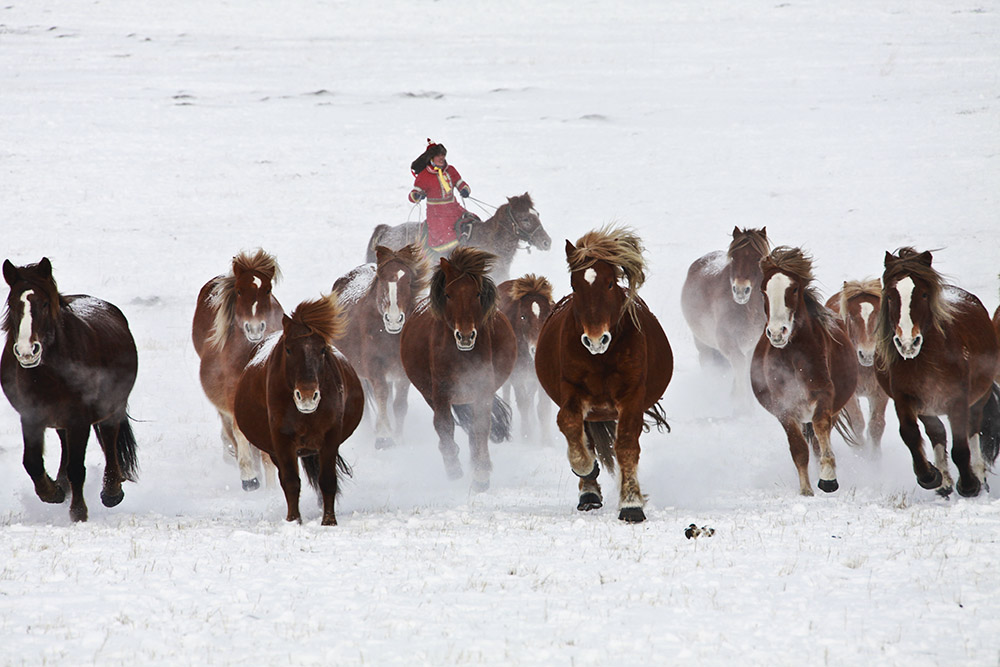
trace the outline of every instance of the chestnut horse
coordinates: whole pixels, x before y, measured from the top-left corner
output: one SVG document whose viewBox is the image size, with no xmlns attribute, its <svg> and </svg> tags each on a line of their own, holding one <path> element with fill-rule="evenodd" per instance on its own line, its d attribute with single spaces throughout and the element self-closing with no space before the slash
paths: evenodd
<svg viewBox="0 0 1000 667">
<path fill-rule="evenodd" d="M 859 434 L 865 426 L 865 419 L 860 404 L 859 398 L 867 399 L 869 414 L 867 429 L 867 441 L 876 455 L 880 450 L 881 441 L 885 427 L 885 411 L 889 398 L 877 380 L 874 367 L 877 322 L 881 298 L 881 282 L 877 279 L 862 281 L 845 281 L 841 290 L 827 300 L 826 307 L 836 314 L 845 324 L 852 344 L 857 353 L 857 360 L 859 365 L 857 388 L 845 407 L 851 423 Z"/>
<path fill-rule="evenodd" d="M 733 374 L 731 397 L 734 405 L 739 411 L 747 411 L 752 404 L 749 377 L 750 360 L 765 324 L 763 297 L 756 287 L 760 284 L 761 274 L 758 262 L 771 250 L 765 228 L 741 230 L 735 226 L 732 233 L 733 239 L 727 251 L 715 251 L 700 257 L 690 267 L 680 295 L 683 314 L 692 332 L 702 367 L 723 357 L 731 366 Z"/>
<path fill-rule="evenodd" d="M 963 497 L 977 496 L 985 479 L 985 467 L 981 447 L 981 438 L 995 442 L 1000 424 L 994 384 L 998 369 L 998 341 L 989 314 L 976 296 L 960 288 L 946 284 L 932 265 L 932 254 L 905 247 L 893 254 L 885 252 L 882 297 L 879 315 L 876 366 L 879 383 L 894 401 L 902 438 L 910 451 L 917 480 L 921 487 L 947 495 L 955 487 Z M 947 415 L 952 433 L 952 458 L 959 471 L 958 484 L 954 484 L 949 470 L 943 424 L 938 434 L 927 428 L 935 453 L 936 466 L 930 464 L 926 458 L 917 418 Z"/>
<path fill-rule="evenodd" d="M 235 434 L 270 455 L 277 468 L 287 507 L 286 520 L 301 522 L 299 507 L 300 481 L 298 465 L 299 456 L 310 483 L 321 497 L 323 509 L 322 525 L 336 525 L 335 498 L 338 492 L 338 471 L 350 475 L 350 469 L 339 454 L 339 447 L 357 428 L 364 410 L 364 394 L 358 375 L 331 342 L 345 333 L 345 321 L 335 293 L 317 300 L 302 302 L 291 315 L 283 317 L 282 328 L 259 344 L 239 380 L 235 396 Z"/>
<path fill-rule="evenodd" d="M 534 364 L 538 336 L 543 323 L 553 308 L 552 285 L 546 278 L 532 274 L 527 274 L 521 277 L 501 283 L 498 287 L 500 309 L 511 323 L 517 343 L 517 361 L 509 380 L 504 386 L 505 401 L 512 386 L 519 411 L 522 436 L 526 439 L 531 437 L 535 415 L 539 424 L 544 426 L 549 421 L 550 403 L 540 390 Z M 538 398 L 536 407 L 536 393 Z"/>
<path fill-rule="evenodd" d="M 0 358 L 0 384 L 11 405 L 20 414 L 23 440 L 23 466 L 33 481 L 36 494 L 45 503 L 63 503 L 68 489 L 71 493 L 70 516 L 73 521 L 86 521 L 89 512 L 82 492 L 86 474 L 85 457 L 91 426 L 104 452 L 105 464 L 101 501 L 107 507 L 114 507 L 124 499 L 123 480 L 134 481 L 137 467 L 135 439 L 126 413 L 127 401 L 137 376 L 137 350 L 125 316 L 115 305 L 87 295 L 63 295 L 58 292 L 50 261 L 45 257 L 38 263 L 16 268 L 9 260 L 3 263 L 3 276 L 10 287 L 3 327 L 7 341 Z M 56 482 L 46 473 L 43 457 L 45 429 L 56 429 L 61 445 L 61 460 Z"/>
<path fill-rule="evenodd" d="M 647 428 L 643 414 L 651 416 L 658 427 L 667 427 L 659 402 L 671 378 L 673 369 L 672 352 L 664 330 L 637 293 L 645 278 L 644 248 L 638 236 L 629 228 L 605 228 L 582 235 L 575 245 L 567 240 L 565 250 L 570 272 L 571 294 L 561 300 L 544 323 L 538 339 L 535 366 L 540 385 L 558 406 L 557 424 L 566 439 L 571 470 L 580 478 L 578 510 L 586 511 L 602 507 L 603 499 L 597 479 L 600 471 L 598 455 L 610 473 L 614 471 L 616 459 L 620 470 L 619 519 L 628 522 L 643 522 L 645 500 L 636 477 L 640 452 L 639 433 Z"/>
<path fill-rule="evenodd" d="M 376 247 L 376 263 L 359 266 L 337 280 L 333 286 L 347 317 L 347 332 L 338 343 L 338 348 L 350 362 L 360 377 L 369 384 L 376 408 L 376 448 L 392 447 L 401 439 L 407 408 L 407 397 L 410 385 L 400 359 L 400 334 L 406 321 L 412 314 L 418 299 L 427 286 L 430 270 L 419 245 L 412 244 L 395 251 L 383 246 Z M 388 405 L 391 396 L 393 405 L 394 425 L 390 425 Z"/>
<path fill-rule="evenodd" d="M 507 319 L 497 308 L 497 289 L 487 274 L 494 256 L 482 250 L 469 247 L 458 247 L 449 258 L 441 258 L 431 280 L 429 298 L 421 302 L 413 316 L 407 319 L 401 335 L 400 352 L 403 365 L 408 377 L 434 412 L 433 423 L 439 438 L 439 447 L 448 476 L 455 480 L 463 474 L 454 437 L 453 407 L 468 431 L 474 490 L 484 492 L 489 486 L 491 468 L 488 441 L 492 431 L 494 439 L 506 439 L 509 435 L 509 411 L 504 414 L 497 407 L 499 400 L 494 394 L 508 379 L 515 364 L 517 349 L 513 331 Z"/>
<path fill-rule="evenodd" d="M 551 245 L 551 239 L 542 225 L 529 193 L 525 194 L 508 198 L 488 220 L 470 223 L 468 235 L 459 235 L 459 244 L 479 248 L 495 255 L 490 274 L 496 283 L 508 280 L 514 255 L 522 242 L 528 250 L 532 247 L 547 251 Z M 376 226 L 368 243 L 365 262 L 371 263 L 376 261 L 375 250 L 380 245 L 397 249 L 406 244 L 421 242 L 429 256 L 436 259 L 440 256 L 426 248 L 426 225 L 420 222 L 409 222 L 394 226 L 382 224 Z"/>
<path fill-rule="evenodd" d="M 819 452 L 819 488 L 828 493 L 837 490 L 836 463 L 829 436 L 840 412 L 854 393 L 857 385 L 858 363 L 845 325 L 825 307 L 813 285 L 812 260 L 799 249 L 781 246 L 775 249 L 761 261 L 762 283 L 767 323 L 754 352 L 751 365 L 751 384 L 758 402 L 777 419 L 785 431 L 793 461 L 798 471 L 801 495 L 813 495 L 809 477 L 809 443 Z M 838 428 L 851 444 L 857 444 L 856 436 Z"/>
<path fill-rule="evenodd" d="M 233 258 L 230 273 L 210 279 L 200 290 L 192 325 L 192 340 L 200 361 L 200 379 L 204 392 L 218 412 L 222 423 L 222 438 L 225 456 L 236 455 L 243 489 L 249 491 L 259 488 L 257 471 L 260 454 L 257 450 L 240 446 L 233 433 L 233 410 L 236 384 L 256 345 L 269 333 L 280 330 L 283 313 L 282 307 L 272 294 L 272 287 L 280 280 L 281 274 L 275 258 L 259 248 L 253 254 L 242 252 Z M 264 465 L 269 485 L 273 480 L 273 471 L 266 459 Z"/>
</svg>

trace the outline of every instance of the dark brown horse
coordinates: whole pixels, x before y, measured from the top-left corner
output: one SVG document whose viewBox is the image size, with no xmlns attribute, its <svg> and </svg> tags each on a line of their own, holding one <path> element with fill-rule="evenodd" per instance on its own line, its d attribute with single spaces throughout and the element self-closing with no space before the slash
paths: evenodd
<svg viewBox="0 0 1000 667">
<path fill-rule="evenodd" d="M 258 467 L 261 457 L 257 450 L 240 446 L 233 433 L 233 410 L 236 384 L 256 345 L 267 335 L 280 330 L 283 313 L 281 306 L 272 293 L 272 288 L 280 279 L 280 270 L 273 256 L 259 249 L 252 253 L 242 252 L 233 258 L 230 273 L 212 278 L 200 290 L 192 325 L 192 340 L 200 361 L 200 379 L 204 392 L 218 412 L 222 423 L 222 438 L 225 456 L 235 455 L 239 466 L 243 489 L 249 491 L 259 488 Z M 269 486 L 273 481 L 273 470 L 265 459 L 265 469 Z"/>
<path fill-rule="evenodd" d="M 408 377 L 434 412 L 433 422 L 447 474 L 454 480 L 463 474 L 454 437 L 453 407 L 468 431 L 473 475 L 473 489 L 481 491 L 488 489 L 492 467 L 487 442 L 492 432 L 495 439 L 505 439 L 509 434 L 509 412 L 505 418 L 508 423 L 498 423 L 496 392 L 509 377 L 516 361 L 517 349 L 513 331 L 507 319 L 497 308 L 497 289 L 487 274 L 494 256 L 480 249 L 461 247 L 453 251 L 450 258 L 441 258 L 431 280 L 430 294 L 403 327 L 400 351 L 402 362 Z"/>
<path fill-rule="evenodd" d="M 646 427 L 643 414 L 651 416 L 658 426 L 667 426 L 659 402 L 671 378 L 673 369 L 672 351 L 660 323 L 636 293 L 646 277 L 642 241 L 628 228 L 620 227 L 588 232 L 575 243 L 565 242 L 572 293 L 559 302 L 543 326 L 538 339 L 535 368 L 542 387 L 558 406 L 557 425 L 567 440 L 569 461 L 573 472 L 580 477 L 578 510 L 585 511 L 602 507 L 603 499 L 597 479 L 600 471 L 598 455 L 610 473 L 614 471 L 616 459 L 620 470 L 619 519 L 628 522 L 643 522 L 645 500 L 636 477 L 640 451 L 639 434 Z"/>
<path fill-rule="evenodd" d="M 407 411 L 407 397 L 410 385 L 400 359 L 400 334 L 406 321 L 412 314 L 418 300 L 427 287 L 430 269 L 419 244 L 412 244 L 395 251 L 382 246 L 376 247 L 376 263 L 363 265 L 352 270 L 334 283 L 333 288 L 338 294 L 348 322 L 347 332 L 338 343 L 338 347 L 351 363 L 360 377 L 369 383 L 376 408 L 376 449 L 391 447 L 402 438 L 404 421 Z M 392 397 L 394 424 L 390 425 L 388 405 Z"/>
<path fill-rule="evenodd" d="M 364 395 L 360 381 L 353 368 L 331 343 L 344 334 L 345 324 L 336 293 L 320 299 L 301 303 L 291 315 L 283 318 L 282 329 L 260 343 L 238 382 L 235 399 L 236 438 L 245 439 L 270 456 L 277 468 L 287 507 L 286 521 L 301 521 L 299 509 L 300 480 L 298 462 L 300 456 L 308 479 L 322 499 L 323 510 L 322 525 L 336 525 L 335 498 L 338 492 L 338 469 L 348 475 L 351 471 L 339 454 L 340 445 L 353 433 L 361 420 L 364 408 Z"/>
<path fill-rule="evenodd" d="M 932 266 L 932 254 L 905 247 L 893 254 L 885 253 L 882 298 L 879 315 L 876 366 L 879 382 L 893 400 L 900 425 L 900 435 L 910 451 L 917 480 L 922 487 L 948 494 L 954 486 L 962 496 L 977 496 L 985 479 L 985 464 L 980 446 L 981 435 L 995 442 L 999 425 L 993 389 L 998 369 L 998 340 L 988 313 L 977 297 L 964 290 L 946 283 Z M 952 458 L 959 471 L 958 484 L 954 485 L 949 470 L 943 425 L 935 434 L 925 418 L 947 415 L 952 433 Z M 922 419 L 935 451 L 936 466 L 929 464 L 925 454 L 917 418 Z M 991 408 L 984 419 L 984 408 Z"/>
<path fill-rule="evenodd" d="M 539 424 L 544 425 L 549 421 L 550 403 L 540 390 L 534 364 L 538 337 L 543 323 L 553 308 L 552 285 L 546 278 L 532 274 L 527 274 L 521 277 L 501 283 L 498 287 L 500 309 L 511 323 L 517 343 L 517 361 L 509 380 L 504 386 L 505 401 L 509 395 L 509 389 L 513 387 L 516 402 L 519 409 L 522 436 L 526 439 L 531 437 L 536 413 Z"/>
<path fill-rule="evenodd" d="M 749 376 L 750 360 L 765 324 L 763 297 L 757 288 L 761 281 L 760 260 L 771 251 L 765 228 L 740 230 L 735 226 L 732 233 L 733 239 L 727 251 L 715 251 L 699 258 L 690 266 L 681 294 L 682 312 L 692 332 L 702 367 L 718 361 L 721 355 L 733 371 L 732 401 L 739 411 L 747 411 L 751 404 Z"/>
<path fill-rule="evenodd" d="M 105 468 L 101 498 L 104 505 L 113 508 L 125 498 L 121 482 L 136 480 L 136 443 L 125 408 L 137 374 L 137 350 L 126 319 L 117 306 L 87 295 L 63 295 L 58 292 L 50 261 L 44 257 L 39 263 L 16 268 L 9 260 L 3 263 L 3 276 L 10 287 L 3 327 L 7 341 L 0 358 L 0 383 L 9 402 L 20 415 L 24 447 L 23 464 L 33 482 L 36 494 L 44 503 L 63 503 L 67 490 L 71 491 L 70 517 L 74 521 L 86 521 L 89 513 L 83 494 L 86 449 L 92 427 L 105 454 Z M 55 428 L 61 443 L 62 455 L 56 482 L 45 471 L 43 456 L 45 429 Z"/>
<path fill-rule="evenodd" d="M 829 436 L 840 412 L 856 390 L 858 370 L 856 356 L 845 326 L 825 307 L 812 283 L 812 260 L 798 248 L 778 247 L 761 261 L 762 277 L 761 288 L 765 298 L 766 328 L 755 349 L 751 365 L 751 384 L 756 398 L 765 409 L 777 418 L 786 434 L 793 461 L 798 471 L 801 495 L 813 495 L 809 477 L 809 443 L 819 452 L 819 488 L 827 493 L 837 490 L 836 463 Z M 852 434 L 841 431 L 852 444 L 858 442 Z"/>
<path fill-rule="evenodd" d="M 532 247 L 548 251 L 551 245 L 551 239 L 541 224 L 539 216 L 528 193 L 511 197 L 495 211 L 494 215 L 484 221 L 472 223 L 468 236 L 459 238 L 461 245 L 477 247 L 495 255 L 490 274 L 496 283 L 509 279 L 511 261 L 522 242 L 528 250 Z M 380 244 L 397 250 L 404 245 L 419 242 L 424 244 L 428 256 L 435 260 L 440 257 L 426 248 L 426 231 L 424 223 L 410 222 L 394 226 L 380 224 L 374 230 L 367 246 L 366 263 L 376 262 L 375 250 Z"/>
<path fill-rule="evenodd" d="M 862 281 L 845 281 L 841 290 L 827 300 L 826 307 L 836 314 L 845 324 L 854 349 L 857 353 L 858 369 L 858 380 L 855 392 L 844 408 L 848 413 L 850 422 L 859 434 L 864 429 L 865 418 L 860 405 L 860 397 L 867 400 L 869 411 L 867 430 L 867 440 L 874 453 L 878 454 L 885 427 L 885 411 L 889 398 L 877 380 L 874 365 L 878 316 L 881 299 L 881 282 L 877 279 Z"/>
</svg>

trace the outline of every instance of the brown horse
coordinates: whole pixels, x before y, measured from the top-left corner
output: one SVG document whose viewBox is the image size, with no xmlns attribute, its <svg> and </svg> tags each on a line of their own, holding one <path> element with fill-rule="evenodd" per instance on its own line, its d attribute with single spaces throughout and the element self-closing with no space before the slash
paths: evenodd
<svg viewBox="0 0 1000 667">
<path fill-rule="evenodd" d="M 382 246 L 376 247 L 376 263 L 363 265 L 352 270 L 335 282 L 333 288 L 338 294 L 348 322 L 346 335 L 338 342 L 338 347 L 351 363 L 360 377 L 369 383 L 376 408 L 376 449 L 394 446 L 402 437 L 404 420 L 407 412 L 407 397 L 410 385 L 400 359 L 400 334 L 406 321 L 412 314 L 418 299 L 427 286 L 430 269 L 419 245 L 412 244 L 395 251 Z M 388 403 L 393 392 L 394 427 L 390 425 Z"/>
<path fill-rule="evenodd" d="M 702 256 L 690 266 L 681 294 L 682 312 L 692 332 L 701 363 L 703 367 L 724 357 L 733 371 L 732 397 L 733 403 L 740 411 L 747 411 L 751 404 L 749 377 L 750 360 L 765 324 L 763 297 L 756 288 L 761 281 L 760 260 L 771 251 L 765 228 L 740 230 L 734 226 L 733 239 L 727 251 L 716 251 Z"/>
<path fill-rule="evenodd" d="M 495 255 L 490 274 L 496 283 L 509 279 L 511 265 L 515 252 L 523 242 L 528 250 L 532 247 L 547 251 L 551 245 L 551 239 L 543 227 L 538 214 L 528 193 L 522 195 L 508 198 L 506 203 L 501 205 L 490 218 L 484 221 L 473 222 L 459 238 L 460 245 L 477 247 Z M 366 263 L 376 262 L 375 249 L 380 245 L 396 249 L 410 243 L 422 242 L 429 257 L 436 259 L 440 258 L 426 247 L 426 228 L 424 223 L 410 222 L 394 226 L 380 224 L 374 230 L 367 246 Z"/>
<path fill-rule="evenodd" d="M 521 277 L 501 283 L 498 287 L 500 309 L 511 323 L 517 342 L 517 361 L 509 380 L 504 386 L 505 400 L 509 395 L 509 390 L 512 386 L 519 411 L 522 436 L 526 439 L 531 438 L 534 417 L 537 413 L 538 424 L 544 425 L 549 421 L 550 403 L 540 391 L 534 365 L 537 341 L 543 323 L 553 308 L 552 285 L 546 278 L 532 274 L 527 274 Z M 537 406 L 535 399 L 536 393 L 538 397 Z"/>
<path fill-rule="evenodd" d="M 356 429 L 364 411 L 364 395 L 360 381 L 353 369 L 331 342 L 344 334 L 345 324 L 336 293 L 317 300 L 302 302 L 291 315 L 283 318 L 282 329 L 260 343 L 238 382 L 235 398 L 235 434 L 270 455 L 277 468 L 287 507 L 286 521 L 301 521 L 299 509 L 300 480 L 298 465 L 299 456 L 310 483 L 322 498 L 323 512 L 322 525 L 336 525 L 335 498 L 338 492 L 338 469 L 348 475 L 351 471 L 339 454 L 339 447 Z"/>
<path fill-rule="evenodd" d="M 756 398 L 765 409 L 777 418 L 786 433 L 792 458 L 798 471 L 801 495 L 813 495 L 809 477 L 809 441 L 819 452 L 820 469 L 818 487 L 825 492 L 837 491 L 836 463 L 830 440 L 831 431 L 840 412 L 856 389 L 858 369 L 855 353 L 845 327 L 824 305 L 813 285 L 812 260 L 798 248 L 778 247 L 761 261 L 762 277 L 761 288 L 765 296 L 766 328 L 755 349 L 751 365 L 751 383 Z M 858 442 L 853 436 L 841 431 L 852 444 Z"/>
<path fill-rule="evenodd" d="M 881 282 L 877 279 L 862 281 L 845 281 L 841 290 L 827 300 L 826 307 L 836 314 L 845 324 L 853 346 L 856 351 L 859 366 L 857 388 L 845 407 L 851 423 L 860 434 L 866 421 L 860 405 L 859 397 L 867 399 L 870 414 L 867 429 L 867 441 L 874 452 L 878 454 L 885 427 L 885 411 L 889 398 L 877 380 L 874 366 L 877 322 L 881 299 Z"/>
<path fill-rule="evenodd" d="M 923 488 L 936 489 L 945 496 L 955 486 L 962 496 L 977 496 L 985 478 L 985 466 L 980 446 L 981 434 L 987 440 L 995 441 L 999 425 L 993 388 L 998 369 L 998 340 L 988 313 L 977 297 L 957 287 L 946 284 L 932 265 L 932 254 L 905 247 L 893 254 L 885 252 L 882 297 L 879 315 L 876 366 L 879 383 L 893 400 L 900 425 L 900 435 L 910 451 L 917 481 Z M 952 458 L 959 471 L 959 482 L 954 486 L 949 469 L 943 424 L 936 434 L 929 428 L 926 418 L 947 415 L 952 433 Z M 936 467 L 927 461 L 917 418 L 922 418 L 935 451 Z M 984 418 L 984 409 L 989 406 L 988 418 Z"/>
<path fill-rule="evenodd" d="M 616 458 L 620 471 L 619 519 L 628 522 L 644 522 L 644 499 L 636 475 L 640 452 L 639 433 L 646 428 L 644 414 L 651 416 L 659 428 L 667 426 L 659 402 L 671 378 L 673 369 L 672 351 L 661 325 L 636 293 L 646 277 L 642 242 L 631 229 L 620 227 L 590 231 L 574 244 L 567 240 L 566 249 L 572 293 L 559 302 L 545 322 L 538 339 L 535 368 L 543 389 L 559 407 L 556 423 L 567 440 L 569 461 L 573 472 L 580 477 L 578 510 L 585 511 L 602 507 L 603 500 L 597 478 L 599 474 L 598 455 L 610 473 L 614 471 Z"/>
<path fill-rule="evenodd" d="M 517 350 L 513 331 L 507 319 L 497 308 L 497 289 L 487 274 L 494 256 L 480 249 L 461 247 L 454 250 L 449 258 L 441 258 L 431 280 L 430 295 L 407 320 L 401 335 L 400 352 L 403 365 L 408 377 L 434 412 L 433 422 L 447 474 L 454 480 L 463 475 L 454 434 L 453 408 L 458 412 L 460 422 L 468 429 L 474 489 L 481 492 L 489 487 L 491 465 L 488 443 L 491 431 L 495 439 L 505 439 L 509 434 L 509 412 L 502 420 L 498 414 L 496 392 L 510 376 L 516 360 Z"/>
<path fill-rule="evenodd" d="M 3 276 L 10 287 L 3 327 L 7 341 L 0 358 L 0 384 L 10 403 L 20 415 L 24 448 L 23 464 L 33 482 L 36 494 L 45 503 L 63 503 L 68 488 L 71 492 L 70 516 L 73 521 L 86 521 L 89 512 L 82 492 L 86 474 L 85 457 L 91 426 L 105 454 L 105 469 L 100 500 L 109 508 L 123 501 L 122 481 L 136 479 L 136 442 L 126 413 L 127 401 L 137 376 L 137 350 L 125 316 L 115 305 L 87 295 L 63 295 L 58 292 L 50 261 L 44 257 L 39 263 L 16 268 L 9 260 L 3 263 Z M 48 427 L 56 430 L 61 443 L 61 460 L 56 482 L 51 479 L 43 466 L 44 432 Z"/>
<path fill-rule="evenodd" d="M 200 290 L 192 325 L 192 340 L 200 361 L 200 379 L 204 392 L 218 412 L 222 423 L 222 438 L 225 456 L 235 455 L 239 466 L 243 490 L 250 491 L 259 488 L 257 471 L 260 453 L 255 449 L 241 447 L 233 433 L 233 410 L 236 384 L 256 345 L 269 333 L 280 330 L 283 313 L 282 307 L 272 294 L 272 288 L 280 279 L 280 270 L 273 256 L 259 249 L 252 253 L 242 252 L 233 258 L 231 272 L 209 280 Z M 273 479 L 273 472 L 265 459 L 265 471 L 270 484 Z"/>
</svg>

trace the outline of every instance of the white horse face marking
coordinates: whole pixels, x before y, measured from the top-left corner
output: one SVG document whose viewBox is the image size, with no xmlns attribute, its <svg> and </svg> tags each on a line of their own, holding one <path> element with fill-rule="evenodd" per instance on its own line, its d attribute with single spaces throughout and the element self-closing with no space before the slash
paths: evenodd
<svg viewBox="0 0 1000 667">
<path fill-rule="evenodd" d="M 862 366 L 871 367 L 874 363 L 875 346 L 874 339 L 874 333 L 877 319 L 876 316 L 877 311 L 872 303 L 866 301 L 860 304 L 859 312 L 864 332 L 863 339 L 858 345 L 857 350 L 859 358 L 859 362 Z"/>
<path fill-rule="evenodd" d="M 597 272 L 592 268 L 587 268 L 584 273 L 584 279 L 588 284 L 593 285 L 596 280 L 597 276 Z"/>
<path fill-rule="evenodd" d="M 792 283 L 791 279 L 783 273 L 774 273 L 765 286 L 765 296 L 767 300 L 769 317 L 765 332 L 772 346 L 779 349 L 784 348 L 789 342 L 793 327 L 794 314 L 786 304 L 786 294 Z"/>
<path fill-rule="evenodd" d="M 387 292 L 387 306 L 383 316 L 383 321 L 386 333 L 397 334 L 401 332 L 405 321 L 405 314 L 399 306 L 398 301 L 398 280 L 394 280 L 386 282 Z M 400 277 L 406 273 L 399 271 Z"/>
<path fill-rule="evenodd" d="M 20 297 L 22 304 L 22 314 L 18 329 L 17 337 L 13 346 L 13 351 L 18 362 L 23 368 L 34 368 L 41 363 L 42 346 L 39 342 L 32 340 L 32 320 L 30 296 L 34 295 L 34 290 L 25 290 Z"/>
<path fill-rule="evenodd" d="M 900 311 L 893 342 L 899 353 L 904 359 L 912 359 L 919 355 L 923 340 L 918 327 L 914 324 L 911 313 L 913 292 L 915 287 L 913 280 L 908 276 L 897 282 L 895 287 L 900 299 Z"/>
</svg>

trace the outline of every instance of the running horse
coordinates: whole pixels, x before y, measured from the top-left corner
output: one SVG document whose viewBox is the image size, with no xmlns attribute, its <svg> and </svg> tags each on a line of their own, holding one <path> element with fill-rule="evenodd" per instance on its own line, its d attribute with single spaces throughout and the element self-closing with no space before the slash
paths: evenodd
<svg viewBox="0 0 1000 667">
<path fill-rule="evenodd" d="M 915 475 L 920 486 L 947 495 L 955 487 L 961 496 L 972 497 L 978 495 L 985 480 L 985 464 L 981 447 L 982 441 L 995 443 L 1000 431 L 1000 406 L 997 402 L 998 341 L 989 314 L 976 296 L 958 287 L 947 284 L 932 266 L 932 254 L 905 247 L 885 255 L 881 306 L 879 312 L 876 366 L 878 381 L 894 402 L 902 439 L 910 451 Z M 938 419 L 939 432 L 934 433 L 926 418 L 947 415 L 952 434 L 952 459 L 958 468 L 959 480 L 954 485 L 949 469 L 944 429 Z M 931 465 L 926 457 L 917 418 L 924 422 L 932 442 L 936 465 Z M 995 457 L 995 446 L 989 458 Z"/>
<path fill-rule="evenodd" d="M 107 507 L 114 507 L 124 499 L 123 481 L 134 481 L 137 469 L 136 442 L 125 409 L 137 372 L 137 350 L 125 316 L 116 306 L 88 295 L 60 295 L 47 257 L 38 263 L 17 267 L 8 260 L 3 263 L 3 276 L 10 287 L 3 327 L 7 341 L 0 358 L 0 384 L 11 405 L 20 414 L 24 449 L 23 466 L 33 481 L 36 494 L 45 503 L 63 503 L 68 489 L 72 496 L 69 510 L 72 521 L 86 521 L 89 515 L 83 492 L 86 473 L 85 458 L 91 427 L 104 451 L 105 463 L 101 501 Z M 56 429 L 61 445 L 61 460 L 56 482 L 47 473 L 44 466 L 44 435 L 46 428 Z"/>
<path fill-rule="evenodd" d="M 272 293 L 272 288 L 282 277 L 275 257 L 258 248 L 254 253 L 242 252 L 233 258 L 230 273 L 212 278 L 200 289 L 192 325 L 192 340 L 200 361 L 199 375 L 204 392 L 219 414 L 222 424 L 222 439 L 225 456 L 235 455 L 239 467 L 243 490 L 250 491 L 259 489 L 258 466 L 261 454 L 255 449 L 242 447 L 233 434 L 233 410 L 236 384 L 256 345 L 270 333 L 280 330 L 283 314 L 282 307 Z M 265 459 L 264 466 L 269 486 L 273 478 L 273 470 Z"/>
<path fill-rule="evenodd" d="M 511 323 L 517 342 L 517 360 L 508 382 L 504 385 L 505 399 L 509 396 L 509 388 L 513 389 L 519 411 L 522 436 L 526 439 L 531 437 L 535 415 L 541 426 L 549 421 L 550 401 L 540 392 L 534 365 L 538 337 L 543 323 L 553 308 L 552 285 L 546 278 L 532 274 L 527 274 L 521 277 L 501 283 L 498 287 L 500 309 Z"/>
<path fill-rule="evenodd" d="M 412 314 L 418 300 L 427 287 L 430 270 L 420 245 L 411 243 L 396 251 L 380 245 L 376 250 L 376 263 L 358 266 L 337 280 L 333 286 L 347 319 L 347 332 L 338 342 L 338 347 L 351 363 L 360 377 L 369 384 L 376 408 L 376 449 L 394 446 L 402 437 L 404 421 L 407 411 L 407 397 L 410 385 L 400 359 L 400 334 L 406 321 Z M 388 405 L 392 399 L 394 424 L 390 424 Z"/>
<path fill-rule="evenodd" d="M 647 428 L 643 415 L 649 415 L 658 427 L 667 427 L 659 402 L 671 378 L 673 369 L 672 351 L 662 327 L 637 293 L 645 278 L 642 240 L 630 229 L 606 227 L 586 234 L 574 244 L 567 240 L 566 249 L 572 292 L 557 304 L 543 326 L 538 338 L 535 367 L 539 382 L 551 399 L 558 405 L 557 424 L 566 439 L 571 470 L 580 478 L 578 510 L 587 511 L 601 507 L 604 501 L 597 480 L 600 470 L 598 456 L 609 472 L 614 472 L 616 460 L 620 470 L 619 519 L 631 523 L 645 521 L 644 500 L 636 474 L 640 452 L 639 433 Z"/>
<path fill-rule="evenodd" d="M 874 367 L 877 325 L 881 299 L 881 282 L 877 279 L 860 281 L 844 281 L 842 289 L 828 299 L 826 306 L 844 322 L 853 347 L 857 353 L 858 369 L 858 380 L 855 392 L 845 407 L 850 421 L 859 433 L 864 429 L 865 421 L 859 398 L 865 398 L 868 404 L 869 414 L 866 439 L 873 453 L 879 453 L 885 426 L 885 412 L 888 402 L 888 396 L 878 382 Z"/>
<path fill-rule="evenodd" d="M 357 428 L 364 410 L 364 394 L 359 378 L 348 362 L 332 344 L 345 333 L 345 321 L 335 293 L 319 299 L 303 302 L 288 316 L 283 316 L 282 329 L 258 344 L 236 387 L 234 409 L 236 438 L 249 442 L 270 456 L 277 468 L 287 507 L 286 521 L 301 522 L 299 499 L 301 484 L 298 463 L 300 457 L 308 479 L 321 498 L 323 510 L 322 526 L 336 525 L 335 500 L 339 487 L 339 473 L 350 474 L 350 469 L 339 453 L 340 446 Z"/>
<path fill-rule="evenodd" d="M 514 255 L 522 242 L 529 251 L 533 247 L 546 251 L 550 249 L 551 239 L 543 226 L 529 194 L 525 193 L 507 199 L 488 220 L 468 223 L 467 231 L 459 234 L 460 245 L 476 247 L 495 255 L 490 274 L 496 283 L 508 280 Z M 416 241 L 423 244 L 428 255 L 435 259 L 439 257 L 426 248 L 426 235 L 425 224 L 421 222 L 408 222 L 394 226 L 380 224 L 375 228 L 368 243 L 365 262 L 372 263 L 376 261 L 375 250 L 380 245 L 396 249 Z"/>
<path fill-rule="evenodd" d="M 770 247 L 765 227 L 760 229 L 741 229 L 734 227 L 728 251 L 714 251 L 703 256 L 690 265 L 681 293 L 681 304 L 684 317 L 693 334 L 702 367 L 725 360 L 732 369 L 733 374 L 731 395 L 734 406 L 741 411 L 747 411 L 751 405 L 751 390 L 749 380 L 750 360 L 766 321 L 762 294 L 756 289 L 761 279 L 760 260 L 769 253 Z"/>
<path fill-rule="evenodd" d="M 469 435 L 470 456 L 473 470 L 473 489 L 480 492 L 488 489 L 492 467 L 488 445 L 490 437 L 496 440 L 509 438 L 509 412 L 501 409 L 501 403 L 495 394 L 508 378 L 515 364 L 517 349 L 513 331 L 507 319 L 497 308 L 497 289 L 487 274 L 494 256 L 486 251 L 469 247 L 458 247 L 449 258 L 441 258 L 431 280 L 429 297 L 421 302 L 411 318 L 407 319 L 401 335 L 400 354 L 406 374 L 434 412 L 433 421 L 447 474 L 452 479 L 459 479 L 463 473 L 454 436 L 453 409 Z"/>
<path fill-rule="evenodd" d="M 809 445 L 819 453 L 819 489 L 828 493 L 838 490 L 835 456 L 829 438 L 835 425 L 849 443 L 858 444 L 857 438 L 839 423 L 839 414 L 854 393 L 857 385 L 858 362 L 845 326 L 825 307 L 813 285 L 812 260 L 800 249 L 781 246 L 775 249 L 761 261 L 762 283 L 767 323 L 754 352 L 751 364 L 751 385 L 758 402 L 779 421 L 786 434 L 792 458 L 798 472 L 801 495 L 813 496 L 809 475 Z"/>
</svg>

